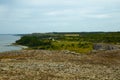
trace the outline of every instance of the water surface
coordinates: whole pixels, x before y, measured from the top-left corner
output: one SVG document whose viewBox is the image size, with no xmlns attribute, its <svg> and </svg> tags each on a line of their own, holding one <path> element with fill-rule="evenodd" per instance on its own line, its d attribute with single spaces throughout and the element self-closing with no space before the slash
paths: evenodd
<svg viewBox="0 0 120 80">
<path fill-rule="evenodd" d="M 21 50 L 22 48 L 23 47 L 12 45 L 10 44 L 15 43 L 16 40 L 20 39 L 20 36 L 9 35 L 5 34 L 0 34 L 0 52 L 3 52 L 17 50 Z"/>
</svg>

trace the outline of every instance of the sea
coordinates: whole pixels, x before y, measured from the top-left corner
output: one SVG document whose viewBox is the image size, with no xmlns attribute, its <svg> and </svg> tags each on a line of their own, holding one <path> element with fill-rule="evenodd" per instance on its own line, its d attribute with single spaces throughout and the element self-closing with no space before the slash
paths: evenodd
<svg viewBox="0 0 120 80">
<path fill-rule="evenodd" d="M 15 43 L 15 41 L 20 39 L 21 37 L 22 36 L 17 36 L 10 34 L 0 34 L 0 52 L 4 52 L 11 51 L 21 50 L 22 48 L 23 47 L 17 45 L 13 45 L 11 44 Z"/>
</svg>

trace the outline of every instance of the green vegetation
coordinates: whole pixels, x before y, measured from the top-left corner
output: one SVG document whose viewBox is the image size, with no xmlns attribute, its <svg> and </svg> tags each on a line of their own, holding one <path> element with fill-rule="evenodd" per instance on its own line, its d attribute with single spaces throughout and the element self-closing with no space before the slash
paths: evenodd
<svg viewBox="0 0 120 80">
<path fill-rule="evenodd" d="M 81 53 L 85 53 L 91 51 L 93 48 L 93 43 L 103 43 L 118 44 L 120 43 L 120 32 L 93 32 L 89 33 L 91 32 L 81 33 L 78 32 L 74 33 L 75 32 L 67 33 L 57 33 L 53 32 L 55 33 L 35 33 L 22 36 L 20 40 L 16 41 L 17 44 L 24 45 L 34 49 L 42 49 L 57 50 L 68 50 L 77 52 Z"/>
</svg>

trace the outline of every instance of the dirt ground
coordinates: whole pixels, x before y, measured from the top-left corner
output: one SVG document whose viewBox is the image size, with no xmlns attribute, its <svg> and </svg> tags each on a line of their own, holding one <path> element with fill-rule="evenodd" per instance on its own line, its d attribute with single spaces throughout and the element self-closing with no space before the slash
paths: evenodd
<svg viewBox="0 0 120 80">
<path fill-rule="evenodd" d="M 120 52 L 119 50 L 109 51 L 105 51 L 93 52 L 86 54 L 80 54 L 68 51 L 58 51 L 40 50 L 22 50 L 20 51 L 16 51 L 0 53 L 0 80 L 120 80 Z"/>
</svg>

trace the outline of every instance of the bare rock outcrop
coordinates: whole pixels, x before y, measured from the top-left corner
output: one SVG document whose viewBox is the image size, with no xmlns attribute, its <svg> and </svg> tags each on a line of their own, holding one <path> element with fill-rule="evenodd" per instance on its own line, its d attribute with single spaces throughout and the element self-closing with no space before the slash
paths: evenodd
<svg viewBox="0 0 120 80">
<path fill-rule="evenodd" d="M 120 49 L 119 46 L 111 44 L 100 43 L 96 43 L 93 45 L 93 49 L 96 50 L 116 50 Z"/>
</svg>

